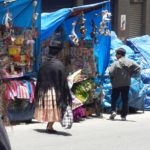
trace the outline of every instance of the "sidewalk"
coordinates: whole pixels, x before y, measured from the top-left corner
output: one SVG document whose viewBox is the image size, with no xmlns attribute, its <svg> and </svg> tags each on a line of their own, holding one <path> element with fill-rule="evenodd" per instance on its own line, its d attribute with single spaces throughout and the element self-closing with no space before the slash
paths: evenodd
<svg viewBox="0 0 150 150">
<path fill-rule="evenodd" d="M 149 150 L 150 128 L 150 112 L 146 112 L 144 113 L 140 112 L 140 113 L 128 115 L 127 121 L 121 121 L 119 116 L 117 116 L 115 121 L 108 120 L 109 114 L 104 114 L 104 119 L 96 118 L 90 118 L 85 120 L 78 123 L 74 123 L 72 129 L 63 129 L 59 123 L 55 124 L 54 128 L 59 131 L 58 134 L 49 134 L 45 132 L 46 123 L 42 123 L 34 122 L 30 124 L 24 124 L 16 125 L 12 127 L 7 127 L 8 134 L 12 145 L 12 150 L 78 150 L 99 150 L 97 149 L 106 150 L 145 150 Z"/>
</svg>

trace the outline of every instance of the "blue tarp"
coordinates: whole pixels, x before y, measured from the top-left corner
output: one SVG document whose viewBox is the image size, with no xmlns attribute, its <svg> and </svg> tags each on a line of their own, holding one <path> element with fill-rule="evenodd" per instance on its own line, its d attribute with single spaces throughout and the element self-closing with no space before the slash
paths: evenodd
<svg viewBox="0 0 150 150">
<path fill-rule="evenodd" d="M 102 9 L 103 10 L 107 10 L 110 11 L 110 1 L 105 1 L 103 2 L 94 4 L 79 6 L 80 7 L 67 8 L 61 9 L 57 11 L 50 13 L 42 13 L 41 18 L 41 40 L 45 40 L 50 37 L 53 33 L 60 25 L 63 26 L 65 32 L 67 36 L 66 37 L 67 40 L 69 40 L 68 35 L 72 34 L 71 33 L 72 27 L 72 23 L 73 21 L 78 19 L 79 16 L 77 15 L 73 16 L 75 17 L 70 16 L 74 13 L 78 13 L 78 14 L 85 10 L 96 7 L 97 9 L 93 9 L 84 13 L 86 21 L 85 23 L 85 27 L 87 28 L 86 38 L 84 39 L 89 40 L 91 39 L 90 34 L 90 33 L 92 30 L 91 24 L 91 20 L 93 19 L 98 28 L 99 28 L 102 17 L 95 17 L 94 13 L 95 14 L 101 14 Z M 107 67 L 109 61 L 110 45 L 110 36 L 102 36 L 98 35 L 97 37 L 98 41 L 98 44 L 95 44 L 94 47 L 94 54 L 96 58 L 97 64 L 98 73 L 102 75 L 103 75 Z M 77 32 L 79 39 L 80 37 L 80 36 Z M 110 23 L 108 26 L 109 26 L 110 29 Z M 98 7 L 99 5 L 99 8 L 97 8 Z"/>
<path fill-rule="evenodd" d="M 146 110 L 150 110 L 150 93 L 149 95 L 150 91 L 150 36 L 148 35 L 144 35 L 144 36 L 133 38 L 127 39 L 127 43 L 135 52 L 135 53 L 139 55 L 140 65 L 141 63 L 142 69 L 141 74 L 141 78 L 144 84 L 145 93 L 144 102 L 144 109 Z"/>
<path fill-rule="evenodd" d="M 133 38 L 127 39 L 127 45 L 129 45 L 136 53 L 140 53 L 143 57 L 147 63 L 149 69 L 150 67 L 150 36 L 148 35 L 144 35 L 144 36 Z"/>
<path fill-rule="evenodd" d="M 41 16 L 41 40 L 45 40 L 51 36 L 54 31 L 55 31 L 57 27 L 61 25 L 63 21 L 65 21 L 68 17 L 69 16 L 73 13 L 78 11 L 82 12 L 81 11 L 86 9 L 89 8 L 93 8 L 99 6 L 101 6 L 105 4 L 108 10 L 110 9 L 110 6 L 108 6 L 110 2 L 108 1 L 104 1 L 104 2 L 92 4 L 75 7 L 69 8 L 64 8 L 54 12 L 48 13 L 42 13 Z M 102 9 L 105 10 L 105 8 Z"/>
<path fill-rule="evenodd" d="M 51 36 L 54 31 L 58 28 L 58 25 L 59 27 L 61 23 L 62 24 L 66 18 L 70 15 L 71 11 L 70 9 L 66 8 L 62 9 L 61 9 L 55 12 L 49 13 L 42 13 L 41 16 L 41 40 L 47 39 L 47 38 Z"/>
<path fill-rule="evenodd" d="M 4 20 L 7 10 L 8 11 L 12 14 L 12 18 L 13 26 L 20 27 L 31 27 L 32 23 L 33 4 L 31 3 L 34 1 L 30 0 L 17 0 L 13 2 L 8 3 L 5 5 L 4 6 L 3 0 L 1 0 L 0 3 L 0 24 L 4 24 L 5 23 Z M 40 0 L 38 0 L 37 7 L 36 13 L 37 11 L 40 15 Z M 39 25 L 39 18 L 36 23 L 36 27 L 40 26 Z"/>
</svg>

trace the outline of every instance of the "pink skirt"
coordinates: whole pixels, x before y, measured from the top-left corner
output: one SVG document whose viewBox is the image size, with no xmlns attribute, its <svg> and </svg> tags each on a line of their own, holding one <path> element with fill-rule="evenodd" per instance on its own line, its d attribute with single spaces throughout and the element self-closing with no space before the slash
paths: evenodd
<svg viewBox="0 0 150 150">
<path fill-rule="evenodd" d="M 57 108 L 56 100 L 56 96 L 55 91 L 53 88 L 52 90 L 48 90 L 47 93 L 46 93 L 43 95 L 41 94 L 38 104 L 38 105 L 35 109 L 35 116 L 34 116 L 36 120 L 44 122 L 60 122 L 60 111 L 58 107 Z"/>
</svg>

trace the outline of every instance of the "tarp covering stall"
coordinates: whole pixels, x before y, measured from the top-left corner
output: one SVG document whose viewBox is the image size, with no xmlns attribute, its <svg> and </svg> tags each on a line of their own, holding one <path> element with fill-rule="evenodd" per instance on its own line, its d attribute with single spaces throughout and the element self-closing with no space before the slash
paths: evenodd
<svg viewBox="0 0 150 150">
<path fill-rule="evenodd" d="M 11 2 L 6 2 L 8 3 L 4 4 L 4 0 L 0 0 L 0 24 L 5 24 L 5 20 L 4 19 L 7 11 L 8 11 L 12 14 L 12 18 L 13 26 L 18 27 L 28 28 L 32 26 L 32 14 L 34 10 L 33 9 L 33 3 L 32 5 L 33 1 L 31 0 L 15 0 Z M 37 7 L 37 11 L 39 14 L 40 10 L 40 1 L 38 0 Z M 39 22 L 37 20 L 36 25 L 37 28 L 39 26 Z"/>
<path fill-rule="evenodd" d="M 61 9 L 55 12 L 47 13 L 42 13 L 41 16 L 41 40 L 45 40 L 52 35 L 55 30 L 61 25 L 63 26 L 67 35 L 70 35 L 71 33 L 71 23 L 75 20 L 77 20 L 79 14 L 83 11 L 86 19 L 86 21 L 85 25 L 87 29 L 86 38 L 84 39 L 91 39 L 90 35 L 91 29 L 92 31 L 91 24 L 91 20 L 94 19 L 94 21 L 98 28 L 100 27 L 100 23 L 102 19 L 101 15 L 100 15 L 103 10 L 107 10 L 110 11 L 110 1 L 105 1 L 103 2 L 94 4 L 79 6 L 80 7 L 67 8 Z M 103 75 L 107 67 L 109 61 L 110 43 L 110 36 L 97 35 L 98 40 L 97 44 L 94 45 L 94 54 L 97 59 L 97 65 L 98 73 L 102 75 Z M 98 16 L 95 16 L 95 14 L 98 14 Z M 109 27 L 110 29 L 110 25 L 109 23 Z"/>
<path fill-rule="evenodd" d="M 137 56 L 138 54 L 138 59 L 142 68 L 141 74 L 141 78 L 143 82 L 143 87 L 145 91 L 144 104 L 144 109 L 146 110 L 150 110 L 150 36 L 148 35 L 143 35 L 145 36 L 138 37 L 127 39 L 127 45 L 133 49 L 136 54 Z"/>
</svg>

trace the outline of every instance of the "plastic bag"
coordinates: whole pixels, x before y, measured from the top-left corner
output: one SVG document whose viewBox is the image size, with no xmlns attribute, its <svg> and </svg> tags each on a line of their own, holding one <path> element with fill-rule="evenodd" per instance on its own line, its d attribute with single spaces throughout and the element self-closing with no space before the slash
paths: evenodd
<svg viewBox="0 0 150 150">
<path fill-rule="evenodd" d="M 73 123 L 73 114 L 71 106 L 68 105 L 65 111 L 62 116 L 61 123 L 62 127 L 64 127 L 66 129 L 70 129 L 72 127 Z"/>
</svg>

